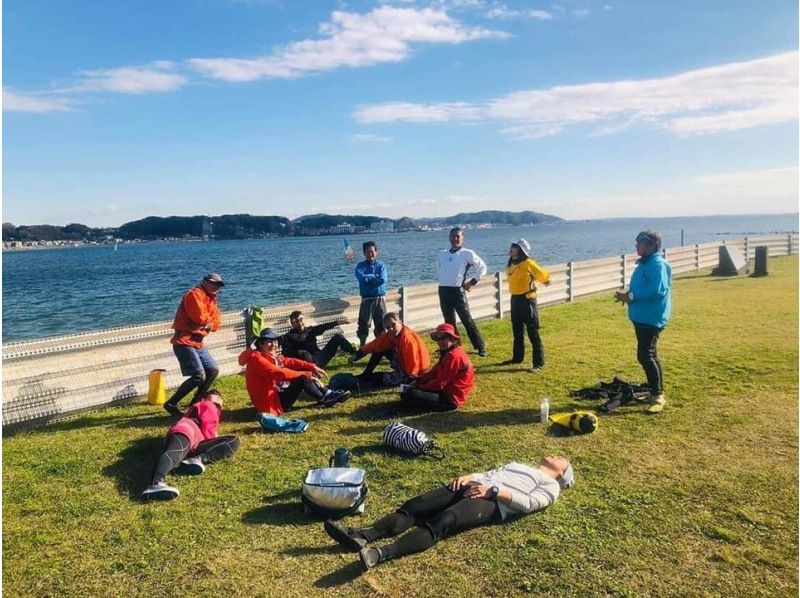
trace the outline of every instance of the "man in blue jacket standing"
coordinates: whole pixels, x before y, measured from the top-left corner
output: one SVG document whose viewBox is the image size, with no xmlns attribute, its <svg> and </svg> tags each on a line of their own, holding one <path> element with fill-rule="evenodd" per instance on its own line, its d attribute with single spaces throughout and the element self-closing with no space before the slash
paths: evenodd
<svg viewBox="0 0 800 598">
<path fill-rule="evenodd" d="M 370 319 L 374 325 L 374 336 L 377 337 L 384 331 L 383 320 L 386 310 L 384 296 L 387 290 L 388 272 L 384 263 L 377 259 L 378 252 L 376 243 L 372 241 L 363 242 L 362 248 L 365 260 L 356 265 L 355 274 L 359 284 L 359 291 L 361 298 L 358 320 L 357 336 L 362 347 L 365 343 L 369 333 Z"/>
<path fill-rule="evenodd" d="M 657 344 L 659 336 L 669 320 L 671 309 L 671 266 L 660 253 L 662 239 L 658 230 L 646 229 L 636 236 L 636 249 L 639 260 L 631 278 L 629 290 L 616 292 L 615 296 L 616 300 L 628 306 L 628 316 L 634 326 L 637 338 L 637 357 L 644 370 L 651 393 L 650 404 L 646 412 L 657 413 L 662 411 L 666 403 L 663 391 L 663 369 L 657 353 Z"/>
</svg>

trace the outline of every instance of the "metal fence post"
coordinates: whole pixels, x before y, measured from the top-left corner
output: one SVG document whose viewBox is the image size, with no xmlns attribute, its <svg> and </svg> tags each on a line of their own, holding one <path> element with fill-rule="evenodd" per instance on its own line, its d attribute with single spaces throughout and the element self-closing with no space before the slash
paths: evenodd
<svg viewBox="0 0 800 598">
<path fill-rule="evenodd" d="M 699 244 L 695 244 L 694 246 L 695 252 L 695 268 L 696 270 L 700 270 L 700 255 Z"/>
<path fill-rule="evenodd" d="M 504 314 L 503 313 L 503 298 L 502 287 L 501 272 L 498 271 L 495 275 L 495 282 L 497 290 L 497 309 L 498 319 L 502 319 Z"/>
<path fill-rule="evenodd" d="M 568 294 L 568 301 L 571 302 L 574 300 L 574 277 L 573 262 L 569 261 L 567 264 L 567 272 Z"/>
<path fill-rule="evenodd" d="M 787 255 L 791 255 L 792 253 L 792 235 L 790 232 L 787 236 L 787 247 L 788 251 Z"/>
<path fill-rule="evenodd" d="M 407 290 L 405 286 L 401 286 L 399 289 L 400 297 L 400 314 L 401 322 L 405 325 L 408 320 L 408 316 L 407 309 L 408 311 L 407 298 Z"/>
<path fill-rule="evenodd" d="M 750 251 L 749 246 L 749 237 L 745 237 L 744 240 L 744 257 L 746 262 L 750 261 L 749 260 L 749 255 Z"/>
</svg>

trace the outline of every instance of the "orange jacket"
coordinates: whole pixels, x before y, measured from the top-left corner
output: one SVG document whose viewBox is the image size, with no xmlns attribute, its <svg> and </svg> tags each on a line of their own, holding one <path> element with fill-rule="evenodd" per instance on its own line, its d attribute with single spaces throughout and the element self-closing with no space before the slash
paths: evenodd
<svg viewBox="0 0 800 598">
<path fill-rule="evenodd" d="M 379 353 L 391 350 L 396 350 L 399 365 L 405 373 L 413 377 L 417 377 L 429 368 L 431 359 L 427 348 L 420 336 L 405 325 L 399 335 L 395 336 L 392 332 L 386 331 L 360 349 L 360 353 Z"/>
<path fill-rule="evenodd" d="M 196 286 L 184 295 L 177 311 L 172 327 L 175 331 L 170 343 L 174 345 L 185 345 L 201 349 L 205 337 L 212 331 L 217 331 L 221 324 L 221 316 L 217 304 L 217 298 L 206 292 L 202 286 Z M 210 325 L 210 331 L 206 326 Z"/>
<path fill-rule="evenodd" d="M 238 360 L 240 365 L 246 365 L 245 379 L 248 392 L 251 402 L 258 412 L 279 415 L 283 415 L 283 409 L 278 394 L 277 383 L 290 381 L 305 376 L 309 376 L 314 370 L 314 364 L 303 360 L 291 358 L 278 358 L 270 354 L 266 354 L 248 348 L 240 354 Z"/>
</svg>

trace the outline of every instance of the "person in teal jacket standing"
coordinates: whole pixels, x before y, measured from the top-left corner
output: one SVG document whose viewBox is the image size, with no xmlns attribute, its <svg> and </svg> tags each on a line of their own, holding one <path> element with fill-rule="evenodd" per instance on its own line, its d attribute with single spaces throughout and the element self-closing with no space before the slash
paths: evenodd
<svg viewBox="0 0 800 598">
<path fill-rule="evenodd" d="M 658 413 L 662 411 L 666 403 L 663 391 L 663 368 L 657 352 L 657 343 L 660 335 L 669 320 L 671 311 L 671 283 L 672 267 L 660 253 L 662 240 L 659 231 L 647 228 L 636 236 L 636 252 L 640 258 L 632 275 L 628 291 L 618 291 L 615 295 L 616 300 L 628 306 L 628 315 L 635 328 L 637 340 L 637 357 L 644 370 L 651 393 L 648 413 Z"/>
</svg>

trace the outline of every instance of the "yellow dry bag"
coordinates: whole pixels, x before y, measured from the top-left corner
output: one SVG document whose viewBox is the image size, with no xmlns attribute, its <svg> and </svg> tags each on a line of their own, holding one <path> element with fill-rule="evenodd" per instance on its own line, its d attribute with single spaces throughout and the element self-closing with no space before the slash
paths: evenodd
<svg viewBox="0 0 800 598">
<path fill-rule="evenodd" d="M 599 424 L 597 416 L 592 413 L 584 411 L 576 411 L 572 413 L 557 414 L 550 417 L 551 421 L 556 424 L 572 430 L 579 433 L 590 433 L 595 431 Z"/>
<path fill-rule="evenodd" d="M 148 404 L 162 405 L 167 401 L 164 374 L 166 370 L 162 369 L 155 369 L 150 372 L 149 377 Z"/>
</svg>

